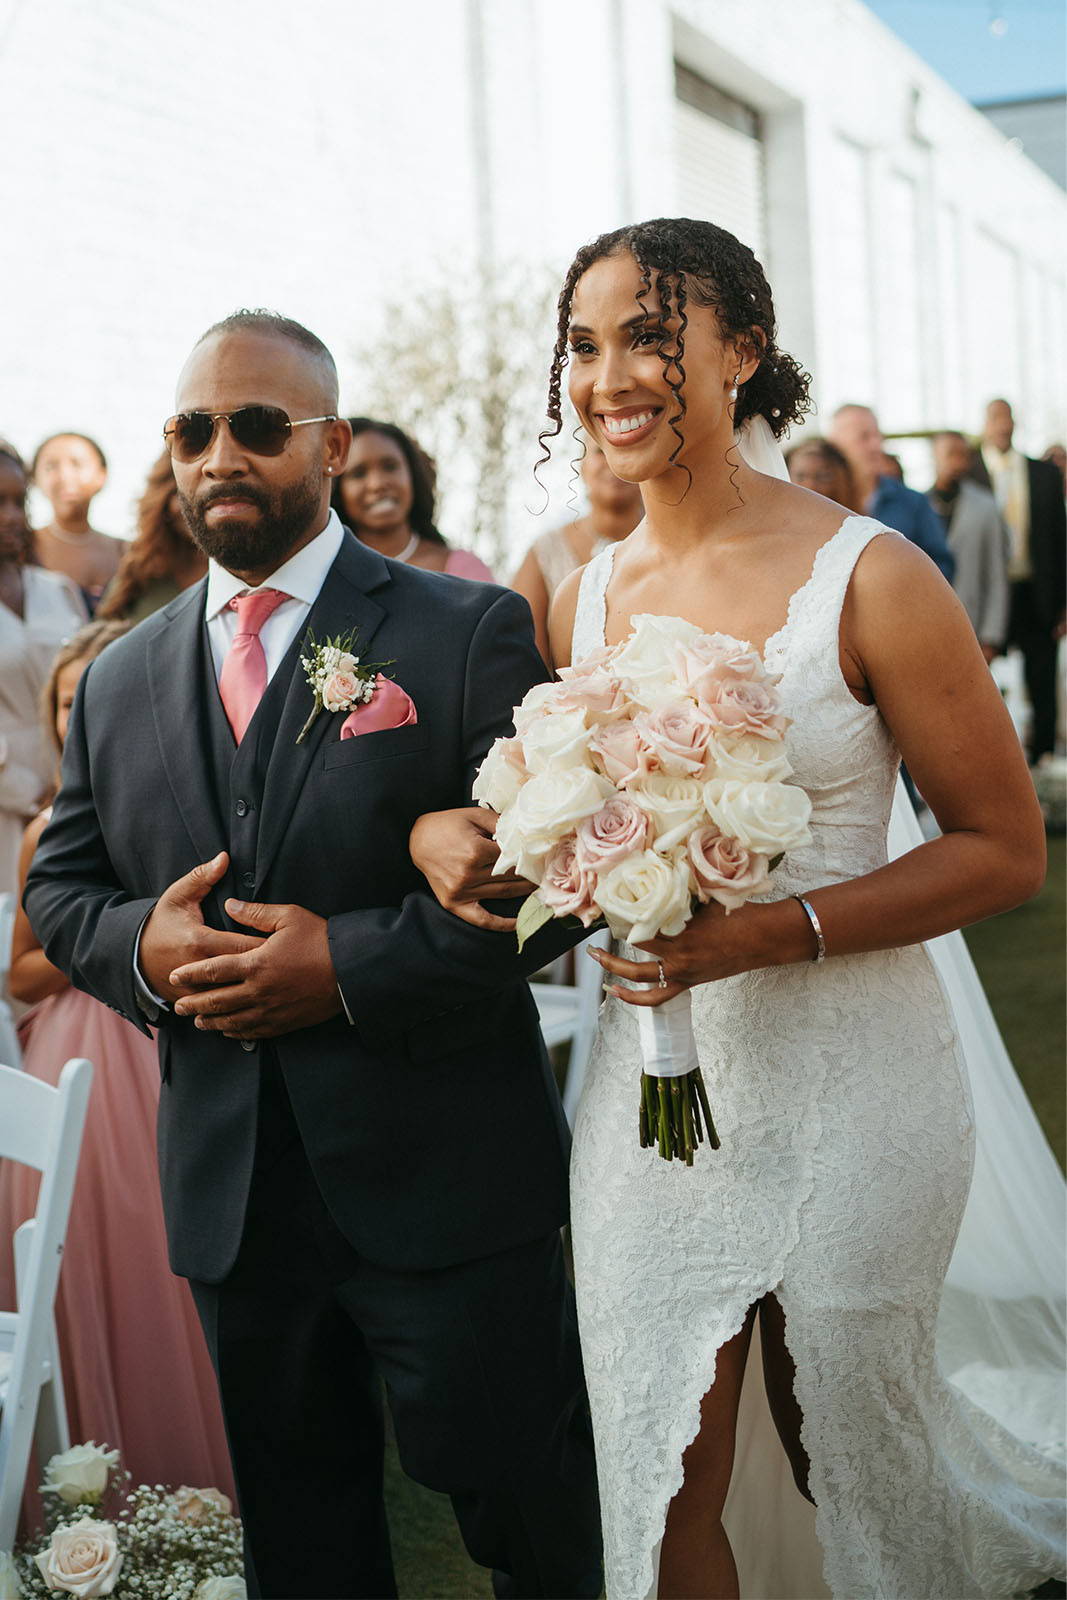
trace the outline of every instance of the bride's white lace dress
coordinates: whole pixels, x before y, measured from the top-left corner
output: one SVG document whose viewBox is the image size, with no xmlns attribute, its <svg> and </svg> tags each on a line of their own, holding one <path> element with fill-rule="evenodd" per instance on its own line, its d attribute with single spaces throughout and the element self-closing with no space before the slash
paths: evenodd
<svg viewBox="0 0 1067 1600">
<path fill-rule="evenodd" d="M 658 1546 L 720 1345 L 737 1333 L 752 1302 L 773 1290 L 785 1311 L 826 1585 L 838 1600 L 940 1600 L 1011 1596 L 1061 1571 L 1062 1474 L 1056 1464 L 1023 1444 L 945 1381 L 935 1359 L 935 1330 L 942 1288 L 970 1182 L 974 1146 L 971 1098 L 951 1016 L 924 946 L 739 975 L 694 991 L 694 1020 L 703 1071 L 723 1144 L 718 1153 L 702 1148 L 691 1171 L 640 1149 L 636 1130 L 640 1057 L 635 1011 L 609 998 L 576 1121 L 572 1174 L 573 1238 L 584 1359 L 596 1435 L 610 1600 L 642 1600 L 655 1590 Z M 790 603 L 788 621 L 766 647 L 766 666 L 780 674 L 795 778 L 813 798 L 812 843 L 788 856 L 775 876 L 772 899 L 852 878 L 882 866 L 899 756 L 877 709 L 857 703 L 839 673 L 838 622 L 853 567 L 871 538 L 887 531 L 868 518 L 850 517 L 818 554 L 811 577 Z M 575 624 L 574 660 L 604 644 L 604 598 L 614 552 L 610 548 L 585 570 Z M 790 1569 L 786 1550 L 782 1594 L 814 1595 Z M 742 1507 L 750 1531 L 773 1507 Z M 791 1535 L 772 1520 L 759 1533 L 766 1542 Z"/>
</svg>

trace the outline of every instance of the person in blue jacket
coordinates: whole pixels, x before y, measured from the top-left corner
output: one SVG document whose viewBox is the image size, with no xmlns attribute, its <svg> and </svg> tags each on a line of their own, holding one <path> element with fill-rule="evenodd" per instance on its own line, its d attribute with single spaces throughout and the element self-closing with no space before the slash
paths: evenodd
<svg viewBox="0 0 1067 1600">
<path fill-rule="evenodd" d="M 838 408 L 834 413 L 828 437 L 847 457 L 857 483 L 865 513 L 900 532 L 930 556 L 950 583 L 954 579 L 955 562 L 940 521 L 924 495 L 907 487 L 899 478 L 885 473 L 884 440 L 875 412 L 865 405 L 849 403 Z"/>
</svg>

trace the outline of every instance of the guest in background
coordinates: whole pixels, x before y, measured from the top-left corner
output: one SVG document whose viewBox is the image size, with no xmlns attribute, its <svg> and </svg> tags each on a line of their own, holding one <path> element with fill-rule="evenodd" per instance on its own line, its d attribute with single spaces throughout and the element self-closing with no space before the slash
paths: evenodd
<svg viewBox="0 0 1067 1600">
<path fill-rule="evenodd" d="M 1053 464 L 1059 472 L 1065 491 L 1067 491 L 1067 449 L 1061 444 L 1057 443 L 1049 446 L 1043 454 L 1042 460 Z"/>
<path fill-rule="evenodd" d="M 345 468 L 336 480 L 330 502 L 343 523 L 364 543 L 381 554 L 416 567 L 489 582 L 495 581 L 491 570 L 471 551 L 450 547 L 435 525 L 436 466 L 415 440 L 393 423 L 351 416 L 352 444 Z"/>
<path fill-rule="evenodd" d="M 38 448 L 33 460 L 31 475 L 33 483 L 52 504 L 52 520 L 34 533 L 35 559 L 43 568 L 66 575 L 83 591 L 90 614 L 117 570 L 125 543 L 91 527 L 89 516 L 92 501 L 107 481 L 107 462 L 101 447 L 90 437 L 77 433 L 60 433 L 47 438 Z"/>
<path fill-rule="evenodd" d="M 862 513 L 863 506 L 851 467 L 845 454 L 825 438 L 812 436 L 804 439 L 788 451 L 785 457 L 791 481 L 840 505 L 852 513 Z"/>
<path fill-rule="evenodd" d="M 999 397 L 988 404 L 980 452 L 973 467 L 976 479 L 992 490 L 1009 531 L 1011 543 L 1008 571 L 1010 586 L 1008 644 L 1019 649 L 1023 656 L 1025 684 L 1032 711 L 1029 750 L 1031 765 L 1054 750 L 1056 731 L 1056 670 L 1058 639 L 1064 634 L 1065 578 L 1067 530 L 1062 479 L 1054 463 L 1029 459 L 1013 446 L 1014 419 L 1010 403 Z"/>
<path fill-rule="evenodd" d="M 188 1285 L 169 1271 L 154 1144 L 160 1072 L 155 1042 L 100 1002 L 74 987 L 46 958 L 21 908 L 15 922 L 9 983 L 13 997 L 34 1006 L 21 1023 L 25 1072 L 55 1087 L 65 1060 L 82 1055 L 93 1061 L 94 1074 L 55 1309 L 72 1441 L 94 1440 L 118 1448 L 135 1483 L 217 1486 L 232 1494 L 232 1479 L 215 1381 Z M 54 768 L 60 753 L 78 681 L 92 660 L 127 630 L 127 624 L 95 621 L 82 629 L 56 656 L 42 699 Z M 11 1241 L 15 1229 L 35 1211 L 39 1174 L 8 1162 L 0 1170 L 0 1306 L 15 1306 Z M 51 812 L 45 811 L 27 827 L 19 860 L 21 884 Z"/>
<path fill-rule="evenodd" d="M 164 450 L 150 471 L 144 493 L 138 506 L 137 531 L 124 553 L 117 573 L 95 613 L 102 619 L 120 619 L 134 624 L 152 614 L 206 574 L 208 561 L 189 534 L 178 499 L 169 452 Z"/>
<path fill-rule="evenodd" d="M 903 466 L 900 457 L 888 452 L 883 449 L 881 456 L 881 476 L 895 479 L 901 483 L 905 482 Z"/>
<path fill-rule="evenodd" d="M 876 415 L 868 406 L 847 403 L 834 412 L 829 438 L 846 456 L 852 469 L 863 509 L 869 515 L 906 536 L 931 558 L 951 583 L 954 564 L 941 524 L 926 498 L 883 470 L 884 440 Z"/>
<path fill-rule="evenodd" d="M 18 454 L 5 447 L 0 450 L 0 894 L 14 890 L 20 841 L 27 820 L 35 813 L 52 780 L 54 762 L 40 725 L 39 698 L 58 646 L 88 619 L 83 596 L 69 579 L 30 564 L 32 537 L 26 518 L 27 470 Z"/>
<path fill-rule="evenodd" d="M 1009 536 L 992 494 L 970 479 L 973 451 L 961 433 L 945 429 L 935 435 L 932 442 L 936 482 L 928 492 L 929 501 L 942 522 L 955 562 L 954 588 L 967 611 L 988 663 L 1002 652 L 1007 637 L 1009 606 L 1008 565 Z"/>
<path fill-rule="evenodd" d="M 544 659 L 549 662 L 547 620 L 550 604 L 557 587 L 570 572 L 585 564 L 607 546 L 626 538 L 639 522 L 644 512 L 639 487 L 614 476 L 600 447 L 586 439 L 580 470 L 588 498 L 589 512 L 571 523 L 545 531 L 535 539 L 509 586 L 528 600 L 533 614 L 538 647 Z"/>
</svg>

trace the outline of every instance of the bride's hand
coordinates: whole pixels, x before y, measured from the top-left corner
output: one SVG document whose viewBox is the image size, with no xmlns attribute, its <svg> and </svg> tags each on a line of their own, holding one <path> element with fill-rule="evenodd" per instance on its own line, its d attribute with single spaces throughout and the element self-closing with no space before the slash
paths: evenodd
<svg viewBox="0 0 1067 1600">
<path fill-rule="evenodd" d="M 492 915 L 479 902 L 488 899 L 515 899 L 532 892 L 534 886 L 510 872 L 495 878 L 491 872 L 500 852 L 493 835 L 498 815 L 487 808 L 470 807 L 422 815 L 413 827 L 409 841 L 410 855 L 443 908 L 473 925 L 493 931 L 514 931 L 516 919 Z"/>
<path fill-rule="evenodd" d="M 811 927 L 803 910 L 792 897 L 781 901 L 745 906 L 728 914 L 714 901 L 696 912 L 681 934 L 672 938 L 656 937 L 639 946 L 651 953 L 648 961 L 627 961 L 610 952 L 590 947 L 588 953 L 609 973 L 634 983 L 655 987 L 638 989 L 609 984 L 606 989 L 625 1003 L 636 1006 L 658 1006 L 694 986 L 764 967 L 810 960 L 816 952 Z M 661 964 L 666 983 L 661 986 Z"/>
</svg>

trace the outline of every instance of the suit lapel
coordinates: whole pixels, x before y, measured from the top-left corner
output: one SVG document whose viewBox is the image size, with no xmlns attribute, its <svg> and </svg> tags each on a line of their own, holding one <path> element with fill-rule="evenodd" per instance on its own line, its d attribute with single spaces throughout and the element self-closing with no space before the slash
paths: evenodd
<svg viewBox="0 0 1067 1600">
<path fill-rule="evenodd" d="M 284 836 L 302 787 L 334 721 L 332 714 L 321 711 L 302 743 L 295 742 L 312 708 L 311 691 L 300 663 L 304 641 L 312 633 L 317 641 L 356 632 L 356 653 L 367 659 L 374 635 L 387 612 L 369 592 L 384 589 L 391 583 L 388 563 L 346 532 L 344 542 L 287 660 L 279 670 L 288 670 L 291 676 L 265 778 L 257 853 L 255 894 L 259 896 Z"/>
<path fill-rule="evenodd" d="M 227 837 L 217 800 L 219 777 L 215 770 L 217 758 L 210 713 L 203 700 L 207 645 L 203 622 L 204 582 L 200 582 L 167 607 L 169 626 L 157 634 L 148 653 L 149 695 L 162 762 L 178 810 L 200 862 L 207 862 L 227 846 Z M 220 911 L 224 894 L 215 895 Z"/>
</svg>

